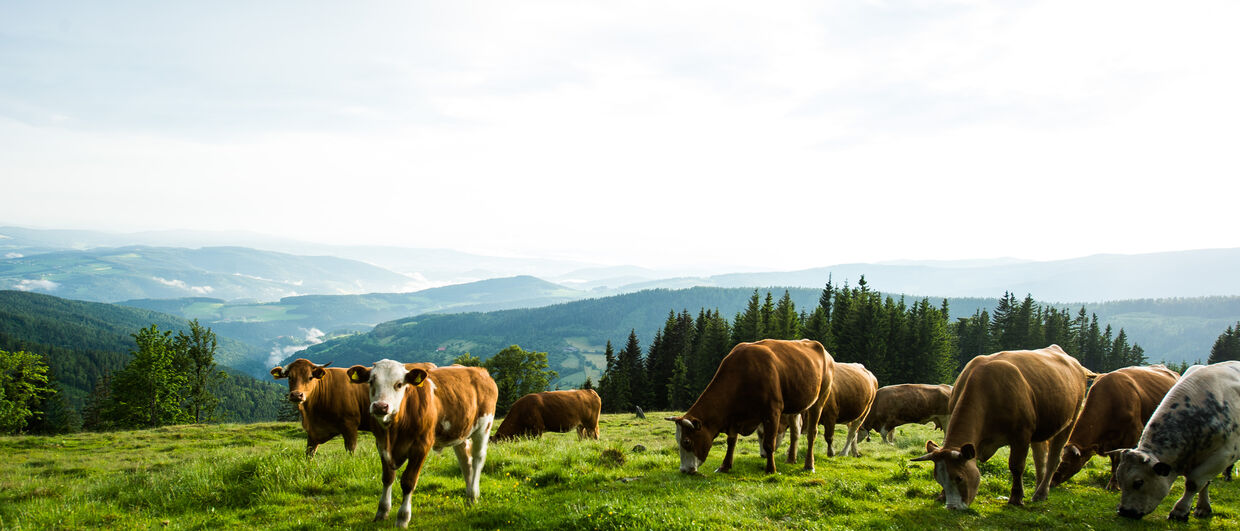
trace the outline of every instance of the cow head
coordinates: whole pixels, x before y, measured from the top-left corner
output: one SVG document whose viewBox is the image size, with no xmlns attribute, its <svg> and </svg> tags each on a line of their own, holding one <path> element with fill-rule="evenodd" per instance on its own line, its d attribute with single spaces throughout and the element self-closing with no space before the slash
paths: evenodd
<svg viewBox="0 0 1240 531">
<path fill-rule="evenodd" d="M 927 453 L 911 461 L 934 461 L 934 478 L 943 488 L 947 509 L 966 510 L 977 494 L 980 478 L 980 474 L 976 459 L 976 450 L 973 444 L 966 444 L 958 449 L 940 447 L 932 441 L 927 441 L 926 446 Z"/>
<path fill-rule="evenodd" d="M 289 391 L 288 400 L 294 404 L 300 404 L 306 401 L 326 373 L 326 368 L 331 362 L 321 365 L 317 365 L 306 359 L 300 358 L 284 367 L 277 366 L 272 368 L 270 372 L 274 379 L 280 379 L 287 378 L 289 382 Z"/>
<path fill-rule="evenodd" d="M 420 368 L 407 369 L 404 364 L 390 360 L 382 360 L 373 364 L 372 368 L 356 365 L 347 370 L 347 374 L 351 382 L 355 384 L 369 383 L 370 407 L 371 415 L 383 425 L 388 427 L 397 416 L 404 401 L 406 391 L 409 386 L 421 387 L 425 383 L 428 373 Z"/>
<path fill-rule="evenodd" d="M 1138 519 L 1153 511 L 1168 494 L 1176 477 L 1171 466 L 1166 463 L 1157 461 L 1154 457 L 1144 451 L 1124 449 L 1115 451 L 1121 458 L 1115 472 L 1116 479 L 1121 489 L 1121 500 L 1116 513 L 1121 516 Z"/>
<path fill-rule="evenodd" d="M 680 472 L 693 475 L 706 459 L 714 438 L 714 434 L 709 434 L 702 426 L 700 420 L 686 416 L 679 417 L 668 417 L 664 419 L 676 423 L 676 440 L 681 460 Z"/>
<path fill-rule="evenodd" d="M 1074 443 L 1068 443 L 1062 450 L 1060 463 L 1057 468 L 1052 477 L 1051 486 L 1057 486 L 1070 478 L 1080 471 L 1094 454 L 1095 450 L 1090 447 L 1082 447 Z"/>
</svg>

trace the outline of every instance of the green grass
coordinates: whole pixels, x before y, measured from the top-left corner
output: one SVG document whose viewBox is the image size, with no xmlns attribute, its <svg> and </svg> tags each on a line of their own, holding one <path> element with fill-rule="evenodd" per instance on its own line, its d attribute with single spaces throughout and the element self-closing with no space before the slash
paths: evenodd
<svg viewBox="0 0 1240 531">
<path fill-rule="evenodd" d="M 1102 489 L 1107 472 L 1098 458 L 1062 488 L 1052 489 L 1050 500 L 1015 508 L 1004 503 L 1009 489 L 1005 450 L 982 466 L 983 479 L 978 498 L 968 512 L 950 512 L 934 499 L 939 490 L 928 464 L 907 461 L 922 453 L 926 437 L 941 441 L 941 434 L 923 426 L 902 427 L 895 448 L 875 442 L 861 443 L 862 458 L 828 458 L 820 445 L 816 473 L 803 473 L 798 465 L 779 463 L 779 475 L 764 475 L 755 437 L 742 437 L 731 474 L 680 475 L 672 425 L 653 412 L 646 421 L 627 415 L 604 415 L 601 441 L 577 442 L 574 434 L 547 434 L 543 438 L 491 445 L 478 504 L 467 505 L 453 451 L 431 455 L 415 494 L 412 526 L 446 529 L 932 529 L 1093 528 L 1098 529 L 1239 528 L 1240 482 L 1213 484 L 1214 518 L 1178 524 L 1164 520 L 1182 487 L 1182 479 L 1155 513 L 1136 523 L 1113 516 L 1119 495 Z M 378 461 L 371 436 L 363 436 L 357 455 L 348 456 L 338 438 L 321 447 L 315 460 L 304 459 L 304 435 L 296 423 L 269 423 L 246 425 L 181 426 L 153 430 L 46 437 L 2 437 L 0 447 L 0 529 L 133 528 L 222 529 L 392 528 L 400 491 L 398 487 L 390 520 L 371 524 L 380 488 Z M 723 455 L 723 437 L 719 438 L 703 470 L 714 470 Z M 1033 494 L 1032 465 L 1026 473 L 1026 493 Z"/>
</svg>

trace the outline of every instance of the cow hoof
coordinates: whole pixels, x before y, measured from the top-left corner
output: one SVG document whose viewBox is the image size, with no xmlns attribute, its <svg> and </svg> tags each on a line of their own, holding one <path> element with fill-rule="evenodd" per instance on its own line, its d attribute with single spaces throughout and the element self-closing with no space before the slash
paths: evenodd
<svg viewBox="0 0 1240 531">
<path fill-rule="evenodd" d="M 1048 495 L 1046 494 L 1036 494 L 1032 497 L 1032 501 L 1035 502 L 1045 501 L 1048 497 Z"/>
<path fill-rule="evenodd" d="M 1212 517 L 1212 509 L 1207 509 L 1203 510 L 1199 508 L 1199 509 L 1195 510 L 1193 514 L 1195 518 L 1203 519 Z"/>
<path fill-rule="evenodd" d="M 813 467 L 804 467 L 803 470 L 803 472 L 808 473 L 813 473 L 815 472 L 815 468 Z"/>
<path fill-rule="evenodd" d="M 1179 514 L 1173 512 L 1168 515 L 1168 520 L 1183 522 L 1187 522 L 1189 518 L 1188 517 L 1188 513 L 1186 512 Z"/>
<path fill-rule="evenodd" d="M 1019 499 L 1011 498 L 1013 499 L 1009 499 L 1008 504 L 1012 506 L 1021 507 L 1025 506 L 1023 500 Z"/>
<path fill-rule="evenodd" d="M 730 472 L 730 468 L 729 468 L 720 467 L 715 470 L 716 473 L 728 473 Z"/>
</svg>

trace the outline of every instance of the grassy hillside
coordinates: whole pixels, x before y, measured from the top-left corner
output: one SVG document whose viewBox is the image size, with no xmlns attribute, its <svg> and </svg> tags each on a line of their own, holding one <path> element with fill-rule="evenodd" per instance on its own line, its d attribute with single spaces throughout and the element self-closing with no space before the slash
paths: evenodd
<svg viewBox="0 0 1240 531">
<path fill-rule="evenodd" d="M 121 369 L 127 362 L 136 346 L 130 334 L 152 324 L 163 330 L 179 331 L 188 329 L 187 321 L 170 315 L 117 305 L 69 300 L 47 295 L 14 291 L 0 291 L 0 350 L 24 350 L 44 355 L 52 369 L 53 377 L 60 383 L 74 409 L 81 410 L 100 375 Z M 274 419 L 283 388 L 266 380 L 256 380 L 241 371 L 255 372 L 255 366 L 265 374 L 266 368 L 246 361 L 260 356 L 253 347 L 220 335 L 216 359 L 218 364 L 230 367 L 230 378 L 221 391 L 221 408 L 230 420 Z"/>
<path fill-rule="evenodd" d="M 73 251 L 62 251 L 0 259 L 0 289 L 16 289 L 46 293 L 68 298 L 105 302 L 144 298 L 170 298 L 206 295 L 228 300 L 243 298 L 274 300 L 287 296 L 310 293 L 339 294 L 406 290 L 412 283 L 410 278 L 379 267 L 356 261 L 324 256 L 310 257 L 235 247 L 209 247 L 198 249 L 131 246 Z"/>
<path fill-rule="evenodd" d="M 431 454 L 413 498 L 413 526 L 434 529 L 1015 529 L 1165 529 L 1169 524 L 1164 518 L 1182 487 L 1182 480 L 1155 513 L 1136 523 L 1114 516 L 1119 495 L 1102 489 L 1107 473 L 1098 457 L 1069 483 L 1052 490 L 1049 500 L 1015 508 L 1004 503 L 1010 485 L 1004 449 L 985 464 L 978 498 L 970 511 L 950 512 L 934 499 L 938 491 L 930 464 L 908 462 L 922 452 L 925 439 L 941 440 L 941 433 L 920 425 L 901 428 L 895 448 L 875 442 L 861 443 L 862 458 L 818 456 L 818 471 L 806 474 L 797 465 L 778 463 L 779 475 L 764 475 L 755 437 L 742 437 L 731 474 L 680 475 L 672 425 L 653 412 L 646 421 L 627 415 L 603 415 L 600 441 L 577 442 L 573 434 L 547 434 L 541 439 L 491 445 L 477 505 L 464 502 L 463 483 L 452 451 Z M 185 426 L 142 431 L 84 434 L 60 437 L 0 437 L 0 528 L 25 529 L 105 527 L 111 528 L 392 529 L 395 509 L 387 522 L 371 523 L 380 490 L 379 463 L 373 446 L 363 441 L 356 455 L 348 456 L 339 440 L 326 444 L 312 462 L 303 457 L 304 434 L 291 422 L 247 425 Z M 1215 482 L 1210 488 L 1216 516 L 1172 527 L 1194 529 L 1240 527 L 1240 483 Z M 714 470 L 724 452 L 719 438 L 703 469 Z M 1025 473 L 1026 493 L 1033 492 L 1032 464 Z"/>
</svg>

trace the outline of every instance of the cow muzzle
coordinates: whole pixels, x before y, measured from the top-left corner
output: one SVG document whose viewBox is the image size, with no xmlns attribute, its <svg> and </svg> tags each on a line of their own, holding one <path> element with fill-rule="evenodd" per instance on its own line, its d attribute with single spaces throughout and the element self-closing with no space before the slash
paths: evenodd
<svg viewBox="0 0 1240 531">
<path fill-rule="evenodd" d="M 1125 507 L 1120 506 L 1117 510 L 1117 515 L 1127 518 L 1134 519 L 1141 519 L 1146 514 L 1137 510 Z"/>
<path fill-rule="evenodd" d="M 379 417 L 385 416 L 389 413 L 390 409 L 389 403 L 381 402 L 375 402 L 371 404 L 371 411 L 372 415 Z"/>
<path fill-rule="evenodd" d="M 288 399 L 292 404 L 299 404 L 305 401 L 305 396 L 304 392 L 299 391 L 289 392 Z"/>
</svg>

